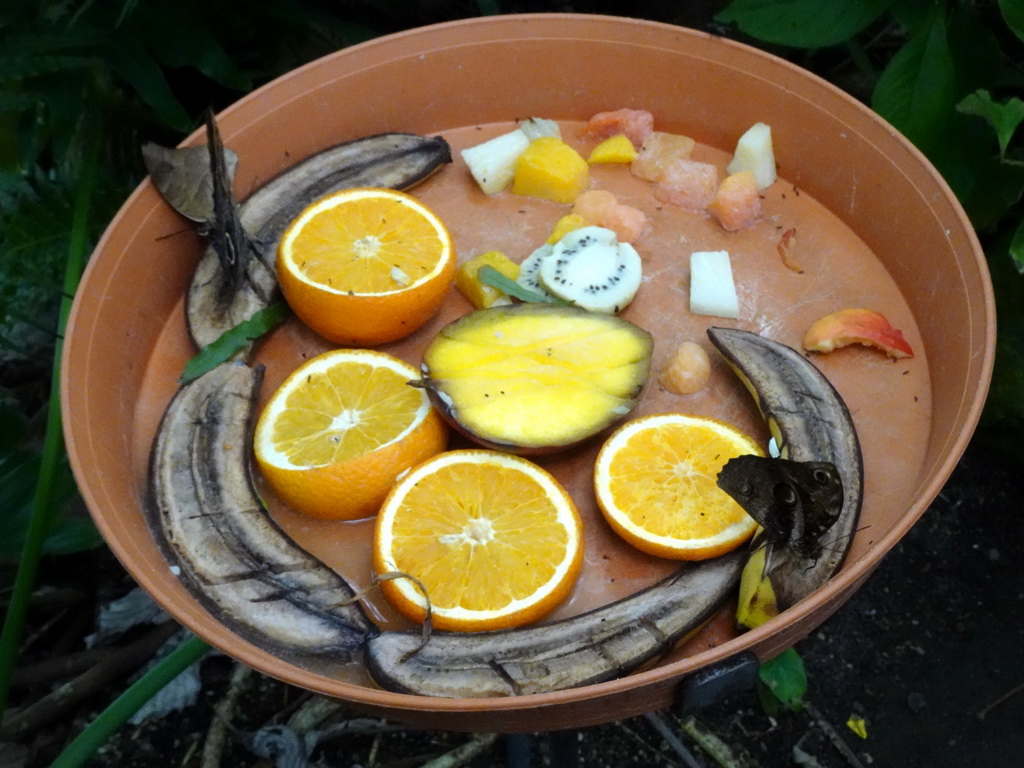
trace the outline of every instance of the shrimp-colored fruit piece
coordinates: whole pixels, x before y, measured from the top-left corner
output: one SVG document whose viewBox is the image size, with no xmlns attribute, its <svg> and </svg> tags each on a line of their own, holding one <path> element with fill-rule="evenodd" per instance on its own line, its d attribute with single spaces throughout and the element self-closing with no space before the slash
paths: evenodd
<svg viewBox="0 0 1024 768">
<path fill-rule="evenodd" d="M 761 203 L 757 180 L 752 171 L 743 171 L 726 176 L 708 207 L 709 211 L 725 230 L 734 231 L 751 226 L 759 220 L 761 213 Z"/>
<path fill-rule="evenodd" d="M 718 188 L 718 170 L 714 165 L 691 160 L 678 160 L 667 167 L 661 177 L 654 185 L 653 193 L 656 200 L 688 210 L 698 212 L 706 211 L 714 199 Z"/>
<path fill-rule="evenodd" d="M 601 112 L 594 115 L 589 121 L 583 132 L 583 136 L 594 139 L 604 139 L 620 134 L 625 135 L 636 148 L 641 147 L 648 136 L 653 132 L 654 120 L 653 114 L 645 110 L 624 108 L 618 110 Z"/>
<path fill-rule="evenodd" d="M 639 209 L 619 202 L 615 194 L 607 190 L 588 190 L 580 195 L 574 202 L 573 213 L 588 223 L 614 231 L 619 242 L 635 243 L 646 229 L 648 222 L 648 216 Z"/>
<path fill-rule="evenodd" d="M 711 371 L 711 362 L 708 354 L 701 346 L 692 341 L 684 341 L 679 346 L 673 358 L 661 373 L 659 380 L 667 389 L 677 394 L 693 394 L 706 387 Z"/>
<path fill-rule="evenodd" d="M 825 353 L 841 347 L 856 343 L 878 348 L 894 359 L 913 357 L 913 350 L 900 330 L 893 327 L 885 316 L 873 310 L 862 308 L 850 308 L 831 313 L 814 322 L 805 334 L 803 345 L 806 350 Z"/>
</svg>

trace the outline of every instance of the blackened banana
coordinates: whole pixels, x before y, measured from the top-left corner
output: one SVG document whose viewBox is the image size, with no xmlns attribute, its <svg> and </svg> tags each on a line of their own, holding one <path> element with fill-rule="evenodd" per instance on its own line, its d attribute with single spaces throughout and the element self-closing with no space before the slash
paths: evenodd
<svg viewBox="0 0 1024 768">
<path fill-rule="evenodd" d="M 861 509 L 863 496 L 863 462 L 857 434 L 850 414 L 841 397 L 825 376 L 796 349 L 753 333 L 736 329 L 710 328 L 707 335 L 754 397 L 783 458 L 796 462 L 824 463 L 833 466 L 841 482 L 842 502 L 825 530 L 818 530 L 815 542 L 769 536 L 765 558 L 766 577 L 770 583 L 779 610 L 785 610 L 823 585 L 839 568 L 849 548 Z M 803 521 L 802 528 L 808 530 L 810 521 Z"/>
<path fill-rule="evenodd" d="M 342 189 L 362 186 L 407 189 L 419 183 L 451 160 L 450 147 L 442 137 L 428 137 L 405 133 L 386 133 L 358 139 L 327 149 L 289 168 L 258 189 L 240 205 L 241 224 L 258 245 L 259 258 L 250 259 L 245 265 L 245 277 L 234 291 L 225 288 L 230 279 L 212 247 L 203 254 L 187 295 L 186 310 L 189 329 L 197 346 L 201 348 L 269 304 L 278 295 L 274 264 L 278 240 L 292 219 L 315 199 Z"/>
<path fill-rule="evenodd" d="M 287 655 L 326 654 L 339 661 L 352 660 L 374 628 L 356 602 L 353 590 L 339 575 L 294 543 L 270 518 L 255 491 L 250 472 L 251 431 L 256 400 L 262 377 L 262 369 L 231 362 L 218 366 L 180 389 L 165 412 L 152 450 L 147 514 L 151 529 L 169 561 L 180 568 L 185 583 L 200 602 L 224 624 L 252 642 Z"/>
<path fill-rule="evenodd" d="M 743 553 L 735 552 L 719 558 L 685 566 L 656 585 L 604 607 L 562 621 L 511 630 L 480 633 L 433 633 L 423 648 L 420 632 L 385 632 L 368 640 L 365 659 L 370 675 L 382 686 L 397 691 L 438 697 L 471 698 L 534 694 L 593 684 L 621 676 L 671 649 L 682 637 L 700 627 L 734 589 L 742 566 Z"/>
<path fill-rule="evenodd" d="M 275 300 L 277 289 L 274 265 L 278 240 L 290 221 L 315 199 L 339 190 L 354 187 L 386 187 L 401 190 L 411 188 L 451 161 L 450 147 L 442 137 L 429 137 L 408 133 L 383 133 L 345 142 L 316 154 L 282 172 L 255 191 L 238 207 L 241 224 L 254 249 L 248 248 L 246 243 L 234 243 L 234 250 L 240 254 L 256 251 L 240 265 L 241 280 L 224 268 L 222 257 L 211 247 L 203 253 L 187 296 L 186 310 L 189 332 L 200 349 Z M 212 172 L 201 173 L 173 153 L 200 158 L 194 149 L 172 150 L 149 147 L 143 151 L 156 183 L 170 204 L 205 227 L 224 228 L 229 223 L 213 220 L 210 196 Z M 226 156 L 225 169 L 229 178 L 233 173 L 232 156 L 216 140 L 215 130 L 208 129 L 208 142 Z"/>
</svg>

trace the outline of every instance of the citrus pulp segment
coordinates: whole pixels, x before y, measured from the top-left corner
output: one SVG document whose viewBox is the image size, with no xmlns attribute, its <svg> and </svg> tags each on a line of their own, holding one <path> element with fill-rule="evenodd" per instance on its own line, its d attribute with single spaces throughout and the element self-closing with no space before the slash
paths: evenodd
<svg viewBox="0 0 1024 768">
<path fill-rule="evenodd" d="M 414 367 L 385 353 L 368 350 L 337 350 L 312 358 L 291 374 L 269 399 L 258 420 L 254 435 L 254 453 L 262 474 L 279 497 L 293 509 L 323 519 L 356 519 L 374 515 L 400 473 L 445 449 L 446 428 L 425 394 L 407 383 L 419 375 Z"/>
<path fill-rule="evenodd" d="M 299 318 L 320 335 L 339 344 L 372 345 L 398 340 L 419 328 L 439 309 L 454 280 L 457 255 L 448 228 L 434 212 L 413 196 L 390 189 L 358 188 L 339 191 L 310 204 L 289 226 L 279 242 L 277 262 L 278 279 L 287 302 Z"/>
<path fill-rule="evenodd" d="M 443 452 L 415 468 L 398 481 L 378 514 L 373 545 L 374 569 L 379 573 L 403 573 L 415 578 L 394 578 L 380 583 L 386 599 L 402 614 L 415 622 L 425 619 L 428 603 L 417 582 L 426 590 L 435 628 L 468 631 L 510 628 L 539 619 L 567 598 L 580 572 L 583 553 L 582 523 L 570 496 L 548 472 L 523 458 L 484 449 Z"/>
<path fill-rule="evenodd" d="M 595 466 L 594 485 L 598 504 L 612 528 L 629 543 L 650 554 L 681 560 L 697 560 L 717 556 L 733 549 L 749 539 L 757 528 L 757 523 L 727 494 L 717 487 L 716 480 L 719 471 L 730 458 L 744 454 L 764 455 L 756 441 L 731 425 L 713 418 L 672 413 L 648 416 L 633 420 L 619 427 L 601 448 Z"/>
</svg>

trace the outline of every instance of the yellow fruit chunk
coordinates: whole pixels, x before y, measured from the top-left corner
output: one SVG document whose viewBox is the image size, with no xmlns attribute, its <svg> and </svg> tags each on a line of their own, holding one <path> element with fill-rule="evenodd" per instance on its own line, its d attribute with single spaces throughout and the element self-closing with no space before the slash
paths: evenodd
<svg viewBox="0 0 1024 768">
<path fill-rule="evenodd" d="M 539 303 L 477 310 L 449 324 L 435 338 L 423 353 L 424 384 L 449 422 L 476 442 L 516 453 L 537 453 L 565 448 L 593 435 L 621 419 L 636 405 L 649 371 L 653 340 L 649 333 L 616 316 Z"/>
<path fill-rule="evenodd" d="M 480 269 L 485 266 L 490 266 L 513 281 L 519 276 L 520 267 L 500 251 L 487 251 L 460 265 L 456 273 L 455 285 L 476 308 L 485 308 L 499 304 L 511 303 L 506 294 L 494 287 L 480 282 L 478 274 Z"/>
<path fill-rule="evenodd" d="M 319 518 L 349 520 L 374 515 L 399 474 L 445 449 L 446 427 L 425 393 L 407 384 L 419 375 L 415 367 L 384 353 L 368 350 L 337 350 L 312 358 L 292 373 L 270 398 L 258 420 L 254 435 L 254 456 L 263 475 L 276 494 L 294 510 Z"/>
<path fill-rule="evenodd" d="M 582 564 L 583 538 L 582 522 L 569 495 L 549 473 L 527 460 L 494 451 L 464 450 L 442 453 L 412 470 L 396 484 L 378 515 L 373 544 L 373 563 L 377 573 L 399 572 L 413 576 L 426 591 L 435 628 L 448 630 L 475 631 L 511 628 L 540 619 L 565 599 L 574 586 Z M 382 593 L 397 610 L 412 621 L 423 621 L 428 603 L 417 583 L 405 577 L 382 581 Z"/>
<path fill-rule="evenodd" d="M 638 418 L 619 427 L 601 448 L 595 465 L 594 485 L 599 505 L 612 528 L 630 544 L 650 554 L 680 560 L 700 560 L 724 554 L 748 540 L 758 525 L 716 482 L 719 471 L 730 458 L 745 454 L 764 455 L 755 441 L 727 423 L 707 417 L 670 413 Z"/>
<path fill-rule="evenodd" d="M 520 195 L 534 197 L 561 203 L 571 203 L 589 184 L 589 167 L 585 159 L 572 147 L 556 137 L 541 137 L 531 142 L 529 146 L 517 159 L 511 192 Z"/>
<path fill-rule="evenodd" d="M 591 164 L 631 163 L 637 157 L 637 151 L 630 139 L 622 134 L 606 139 L 594 147 L 588 156 L 587 162 Z"/>
<path fill-rule="evenodd" d="M 751 554 L 742 572 L 738 595 L 736 614 L 737 624 L 748 629 L 759 626 L 778 615 L 779 611 L 775 593 L 769 577 L 765 574 L 766 566 L 767 546 L 762 546 Z"/>
<path fill-rule="evenodd" d="M 375 345 L 397 340 L 418 329 L 439 309 L 453 282 L 457 260 L 450 233 L 439 217 L 414 197 L 391 189 L 357 188 L 337 192 L 312 203 L 292 222 L 282 237 L 278 248 L 277 269 L 279 282 L 288 304 L 305 324 L 328 340 L 347 345 Z"/>
<path fill-rule="evenodd" d="M 586 226 L 591 222 L 586 221 L 583 217 L 575 213 L 570 213 L 560 218 L 555 224 L 549 237 L 546 242 L 553 245 L 562 239 L 568 233 Z"/>
</svg>

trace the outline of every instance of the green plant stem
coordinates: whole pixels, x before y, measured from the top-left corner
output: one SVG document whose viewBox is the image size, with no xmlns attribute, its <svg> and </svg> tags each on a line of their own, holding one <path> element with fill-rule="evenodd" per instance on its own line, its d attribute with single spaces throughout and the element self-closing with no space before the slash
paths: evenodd
<svg viewBox="0 0 1024 768">
<path fill-rule="evenodd" d="M 82 765 L 134 714 L 147 702 L 183 671 L 202 657 L 211 648 L 206 642 L 195 636 L 191 636 L 134 683 L 91 722 L 64 750 L 49 768 L 76 768 Z"/>
<path fill-rule="evenodd" d="M 17 657 L 31 595 L 35 585 L 44 542 L 54 519 L 53 495 L 57 468 L 63 452 L 63 436 L 59 398 L 60 364 L 63 337 L 74 294 L 83 270 L 89 243 L 89 222 L 101 146 L 99 130 L 87 118 L 84 160 L 74 202 L 68 252 L 64 278 L 64 295 L 61 301 L 51 378 L 47 418 L 42 458 L 33 501 L 33 512 L 28 527 L 8 608 L 0 637 L 0 714 L 6 710 L 10 683 Z"/>
</svg>

